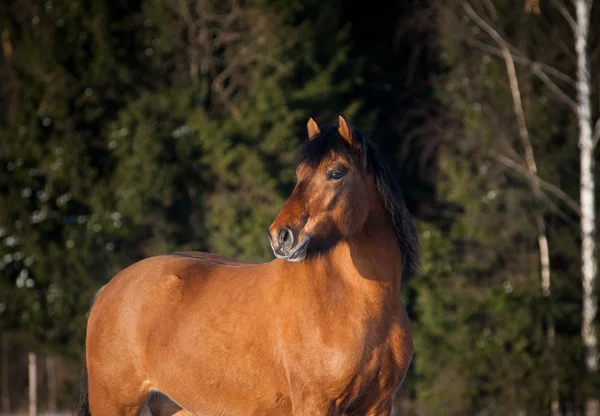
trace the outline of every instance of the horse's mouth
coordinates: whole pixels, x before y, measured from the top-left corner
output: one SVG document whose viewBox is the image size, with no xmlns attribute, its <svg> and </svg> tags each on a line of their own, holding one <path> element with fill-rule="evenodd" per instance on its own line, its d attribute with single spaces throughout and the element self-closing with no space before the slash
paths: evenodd
<svg viewBox="0 0 600 416">
<path fill-rule="evenodd" d="M 305 259 L 307 254 L 310 238 L 307 238 L 304 242 L 297 247 L 295 251 L 291 253 L 281 254 L 274 250 L 274 255 L 278 258 L 292 262 L 299 262 Z"/>
</svg>

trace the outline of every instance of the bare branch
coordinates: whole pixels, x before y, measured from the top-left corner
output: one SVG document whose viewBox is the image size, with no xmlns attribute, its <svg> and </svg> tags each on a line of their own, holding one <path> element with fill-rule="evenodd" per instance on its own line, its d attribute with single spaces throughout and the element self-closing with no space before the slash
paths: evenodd
<svg viewBox="0 0 600 416">
<path fill-rule="evenodd" d="M 508 47 L 506 42 L 499 33 L 480 17 L 474 10 L 468 2 L 464 2 L 463 7 L 471 19 L 473 19 L 477 25 L 481 28 L 487 33 L 501 46 Z"/>
<path fill-rule="evenodd" d="M 506 60 L 507 54 L 505 48 L 514 51 L 510 53 L 510 58 L 516 61 L 517 59 L 531 66 L 532 72 L 539 78 L 560 98 L 577 114 L 578 108 L 574 101 L 563 91 L 541 70 L 542 66 L 548 73 L 551 68 L 555 73 L 563 74 L 565 80 L 575 87 L 577 82 L 565 74 L 547 65 L 532 61 L 526 57 L 526 55 L 521 52 L 504 39 L 501 35 L 479 16 L 467 2 L 463 2 L 463 7 L 469 16 L 474 20 L 477 25 L 485 31 L 497 42 L 500 47 L 500 53 Z"/>
<path fill-rule="evenodd" d="M 497 11 L 492 1 L 488 0 L 485 0 L 485 4 L 487 7 L 491 15 L 492 20 L 496 20 L 498 16 L 498 15 Z"/>
<path fill-rule="evenodd" d="M 528 131 L 514 59 L 507 43 L 491 26 L 487 25 L 483 19 L 479 18 L 472 8 L 465 3 L 466 9 L 473 19 L 497 42 L 506 66 L 513 103 L 513 107 L 518 126 L 519 135 L 524 148 L 525 164 L 526 168 L 523 168 L 520 164 L 514 163 L 515 166 L 519 166 L 523 172 L 527 172 L 527 177 L 530 188 L 536 200 L 544 200 L 551 205 L 555 205 L 545 196 L 541 190 L 540 178 L 537 174 L 537 165 L 535 160 L 533 148 Z M 542 213 L 538 211 L 535 214 L 536 222 L 538 226 L 538 242 L 540 258 L 542 289 L 544 296 L 550 296 L 551 284 L 550 260 L 547 235 L 544 217 Z M 532 5 L 533 11 L 539 13 L 539 4 Z M 553 334 L 549 339 L 554 342 Z M 513 162 L 513 160 L 505 158 Z M 554 333 L 553 329 L 550 333 Z"/>
<path fill-rule="evenodd" d="M 513 61 L 513 56 L 509 49 L 509 45 L 499 33 L 479 16 L 467 2 L 463 2 L 463 7 L 469 16 L 474 20 L 476 24 L 495 40 L 499 45 L 501 53 L 508 65 L 508 60 Z M 577 114 L 578 108 L 574 101 L 563 91 L 542 71 L 538 65 L 532 63 L 532 72 L 536 75 L 560 98 Z"/>
<path fill-rule="evenodd" d="M 553 31 L 549 34 L 552 42 L 558 46 L 563 54 L 569 59 L 571 63 L 576 63 L 576 54 L 574 50 L 572 45 L 567 45 L 565 42 L 565 38 L 559 32 Z"/>
<path fill-rule="evenodd" d="M 574 220 L 557 205 L 549 196 L 542 192 L 541 195 L 541 199 L 549 208 L 555 215 L 566 223 L 573 227 L 575 231 L 578 231 L 579 221 Z"/>
<path fill-rule="evenodd" d="M 501 154 L 503 162 L 512 164 L 515 170 L 517 165 L 519 171 L 526 172 L 534 195 L 539 198 L 541 194 L 540 189 L 542 186 L 541 180 L 537 174 L 537 165 L 535 160 L 534 153 L 526 123 L 519 85 L 513 57 L 508 48 L 506 41 L 488 24 L 475 12 L 467 2 L 463 3 L 465 9 L 471 18 L 497 42 L 499 46 L 506 65 L 513 101 L 514 110 L 519 130 L 519 135 L 523 144 L 525 155 L 525 160 L 526 168 Z M 558 188 L 546 183 L 546 188 L 550 185 L 554 188 L 553 193 L 567 197 L 565 193 Z M 557 86 L 542 72 L 537 70 L 538 74 L 546 78 L 552 85 Z M 534 65 L 534 73 L 537 68 Z"/>
<path fill-rule="evenodd" d="M 538 177 L 538 180 L 541 188 L 546 190 L 561 200 L 578 215 L 582 215 L 579 204 L 558 187 Z M 497 152 L 491 150 L 487 152 L 492 158 L 526 177 L 530 177 L 531 173 L 523 166 L 509 158 Z"/>
<path fill-rule="evenodd" d="M 533 73 L 544 82 L 549 89 L 550 89 L 562 100 L 572 109 L 575 114 L 577 114 L 579 110 L 577 105 L 573 99 L 572 99 L 545 74 L 540 68 L 533 64 L 532 69 Z"/>
<path fill-rule="evenodd" d="M 577 30 L 577 26 L 575 21 L 566 6 L 562 1 L 558 0 L 552 0 L 553 5 L 558 9 L 561 14 L 565 19 L 571 28 L 571 29 L 575 35 Z"/>
<path fill-rule="evenodd" d="M 478 15 L 467 1 L 463 2 L 463 7 L 469 16 L 474 20 L 477 25 L 487 33 L 500 45 L 501 43 L 507 47 L 508 49 L 513 51 L 512 54 L 521 57 L 525 58 L 527 56 L 525 54 L 512 45 L 501 36 L 494 28 Z"/>
<path fill-rule="evenodd" d="M 574 87 L 576 86 L 576 81 L 571 77 L 565 73 L 549 65 L 536 61 L 530 59 L 524 56 L 518 56 L 512 53 L 512 57 L 515 63 L 528 66 L 531 68 L 535 65 L 540 70 Z M 474 39 L 467 39 L 468 43 L 490 54 L 500 57 L 502 57 L 502 51 L 496 47 Z"/>
<path fill-rule="evenodd" d="M 507 43 L 498 32 L 483 20 L 472 8 L 466 1 L 464 4 L 465 9 L 472 19 L 497 42 L 506 66 L 513 102 L 513 108 L 518 126 L 519 134 L 525 150 L 525 160 L 527 165 L 527 169 L 533 174 L 532 181 L 532 187 L 535 194 L 538 190 L 538 185 L 535 183 L 536 179 L 537 168 L 526 122 L 516 70 L 512 54 L 509 49 Z"/>
</svg>

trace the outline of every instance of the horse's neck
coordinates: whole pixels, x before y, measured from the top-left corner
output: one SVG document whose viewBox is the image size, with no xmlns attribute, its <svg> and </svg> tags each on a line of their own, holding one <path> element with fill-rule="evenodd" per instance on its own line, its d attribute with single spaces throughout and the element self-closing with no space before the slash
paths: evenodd
<svg viewBox="0 0 600 416">
<path fill-rule="evenodd" d="M 340 244 L 331 253 L 328 260 L 335 265 L 341 276 L 350 283 L 363 283 L 368 286 L 379 287 L 388 294 L 394 296 L 399 295 L 403 266 L 403 258 L 392 221 L 387 211 L 379 211 L 370 217 L 360 232 Z"/>
</svg>

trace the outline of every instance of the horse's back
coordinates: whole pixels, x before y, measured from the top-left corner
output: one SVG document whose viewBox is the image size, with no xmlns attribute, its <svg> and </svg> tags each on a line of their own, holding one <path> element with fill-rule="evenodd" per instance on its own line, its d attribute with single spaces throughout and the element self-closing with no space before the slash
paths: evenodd
<svg viewBox="0 0 600 416">
<path fill-rule="evenodd" d="M 169 256 L 158 256 L 142 260 L 126 268 L 113 277 L 100 291 L 90 312 L 88 323 L 87 335 L 88 349 L 93 348 L 96 342 L 105 346 L 99 350 L 104 351 L 121 348 L 117 345 L 110 345 L 108 349 L 105 344 L 118 340 L 122 344 L 125 337 L 127 345 L 122 348 L 129 348 L 148 340 L 142 339 L 149 329 L 142 326 L 149 320 L 155 320 L 158 316 L 163 315 L 166 309 L 172 308 L 183 294 L 187 285 L 185 281 L 181 276 L 186 276 L 189 281 L 189 273 L 185 273 L 186 264 L 191 260 L 176 259 Z M 196 265 L 195 278 L 201 278 L 204 270 L 208 272 L 211 266 L 207 264 Z"/>
<path fill-rule="evenodd" d="M 253 264 L 232 259 L 227 258 L 219 255 L 207 252 L 189 251 L 184 252 L 176 252 L 171 254 L 171 256 L 174 256 L 195 259 L 206 262 L 229 266 L 249 266 Z"/>
<path fill-rule="evenodd" d="M 182 302 L 201 289 L 207 282 L 216 267 L 227 267 L 204 259 L 185 256 L 164 255 L 144 259 L 124 269 L 112 278 L 100 291 L 90 312 L 87 335 L 89 341 L 104 344 L 117 341 L 127 344 L 127 350 L 139 346 L 146 347 L 150 341 L 149 337 L 161 330 L 161 322 L 173 319 L 172 315 L 182 306 Z M 119 349 L 117 345 L 105 346 L 102 350 Z"/>
</svg>

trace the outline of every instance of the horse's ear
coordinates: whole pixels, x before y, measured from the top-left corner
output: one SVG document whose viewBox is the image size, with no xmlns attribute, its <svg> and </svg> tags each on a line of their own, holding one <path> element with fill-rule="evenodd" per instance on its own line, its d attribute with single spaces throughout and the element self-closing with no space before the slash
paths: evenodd
<svg viewBox="0 0 600 416">
<path fill-rule="evenodd" d="M 315 120 L 311 117 L 308 121 L 307 124 L 308 136 L 311 141 L 313 139 L 322 133 L 318 125 Z"/>
<path fill-rule="evenodd" d="M 354 137 L 353 132 L 351 128 L 345 118 L 341 115 L 339 115 L 338 120 L 338 126 L 337 131 L 340 136 L 349 144 L 353 147 L 359 146 Z"/>
</svg>

